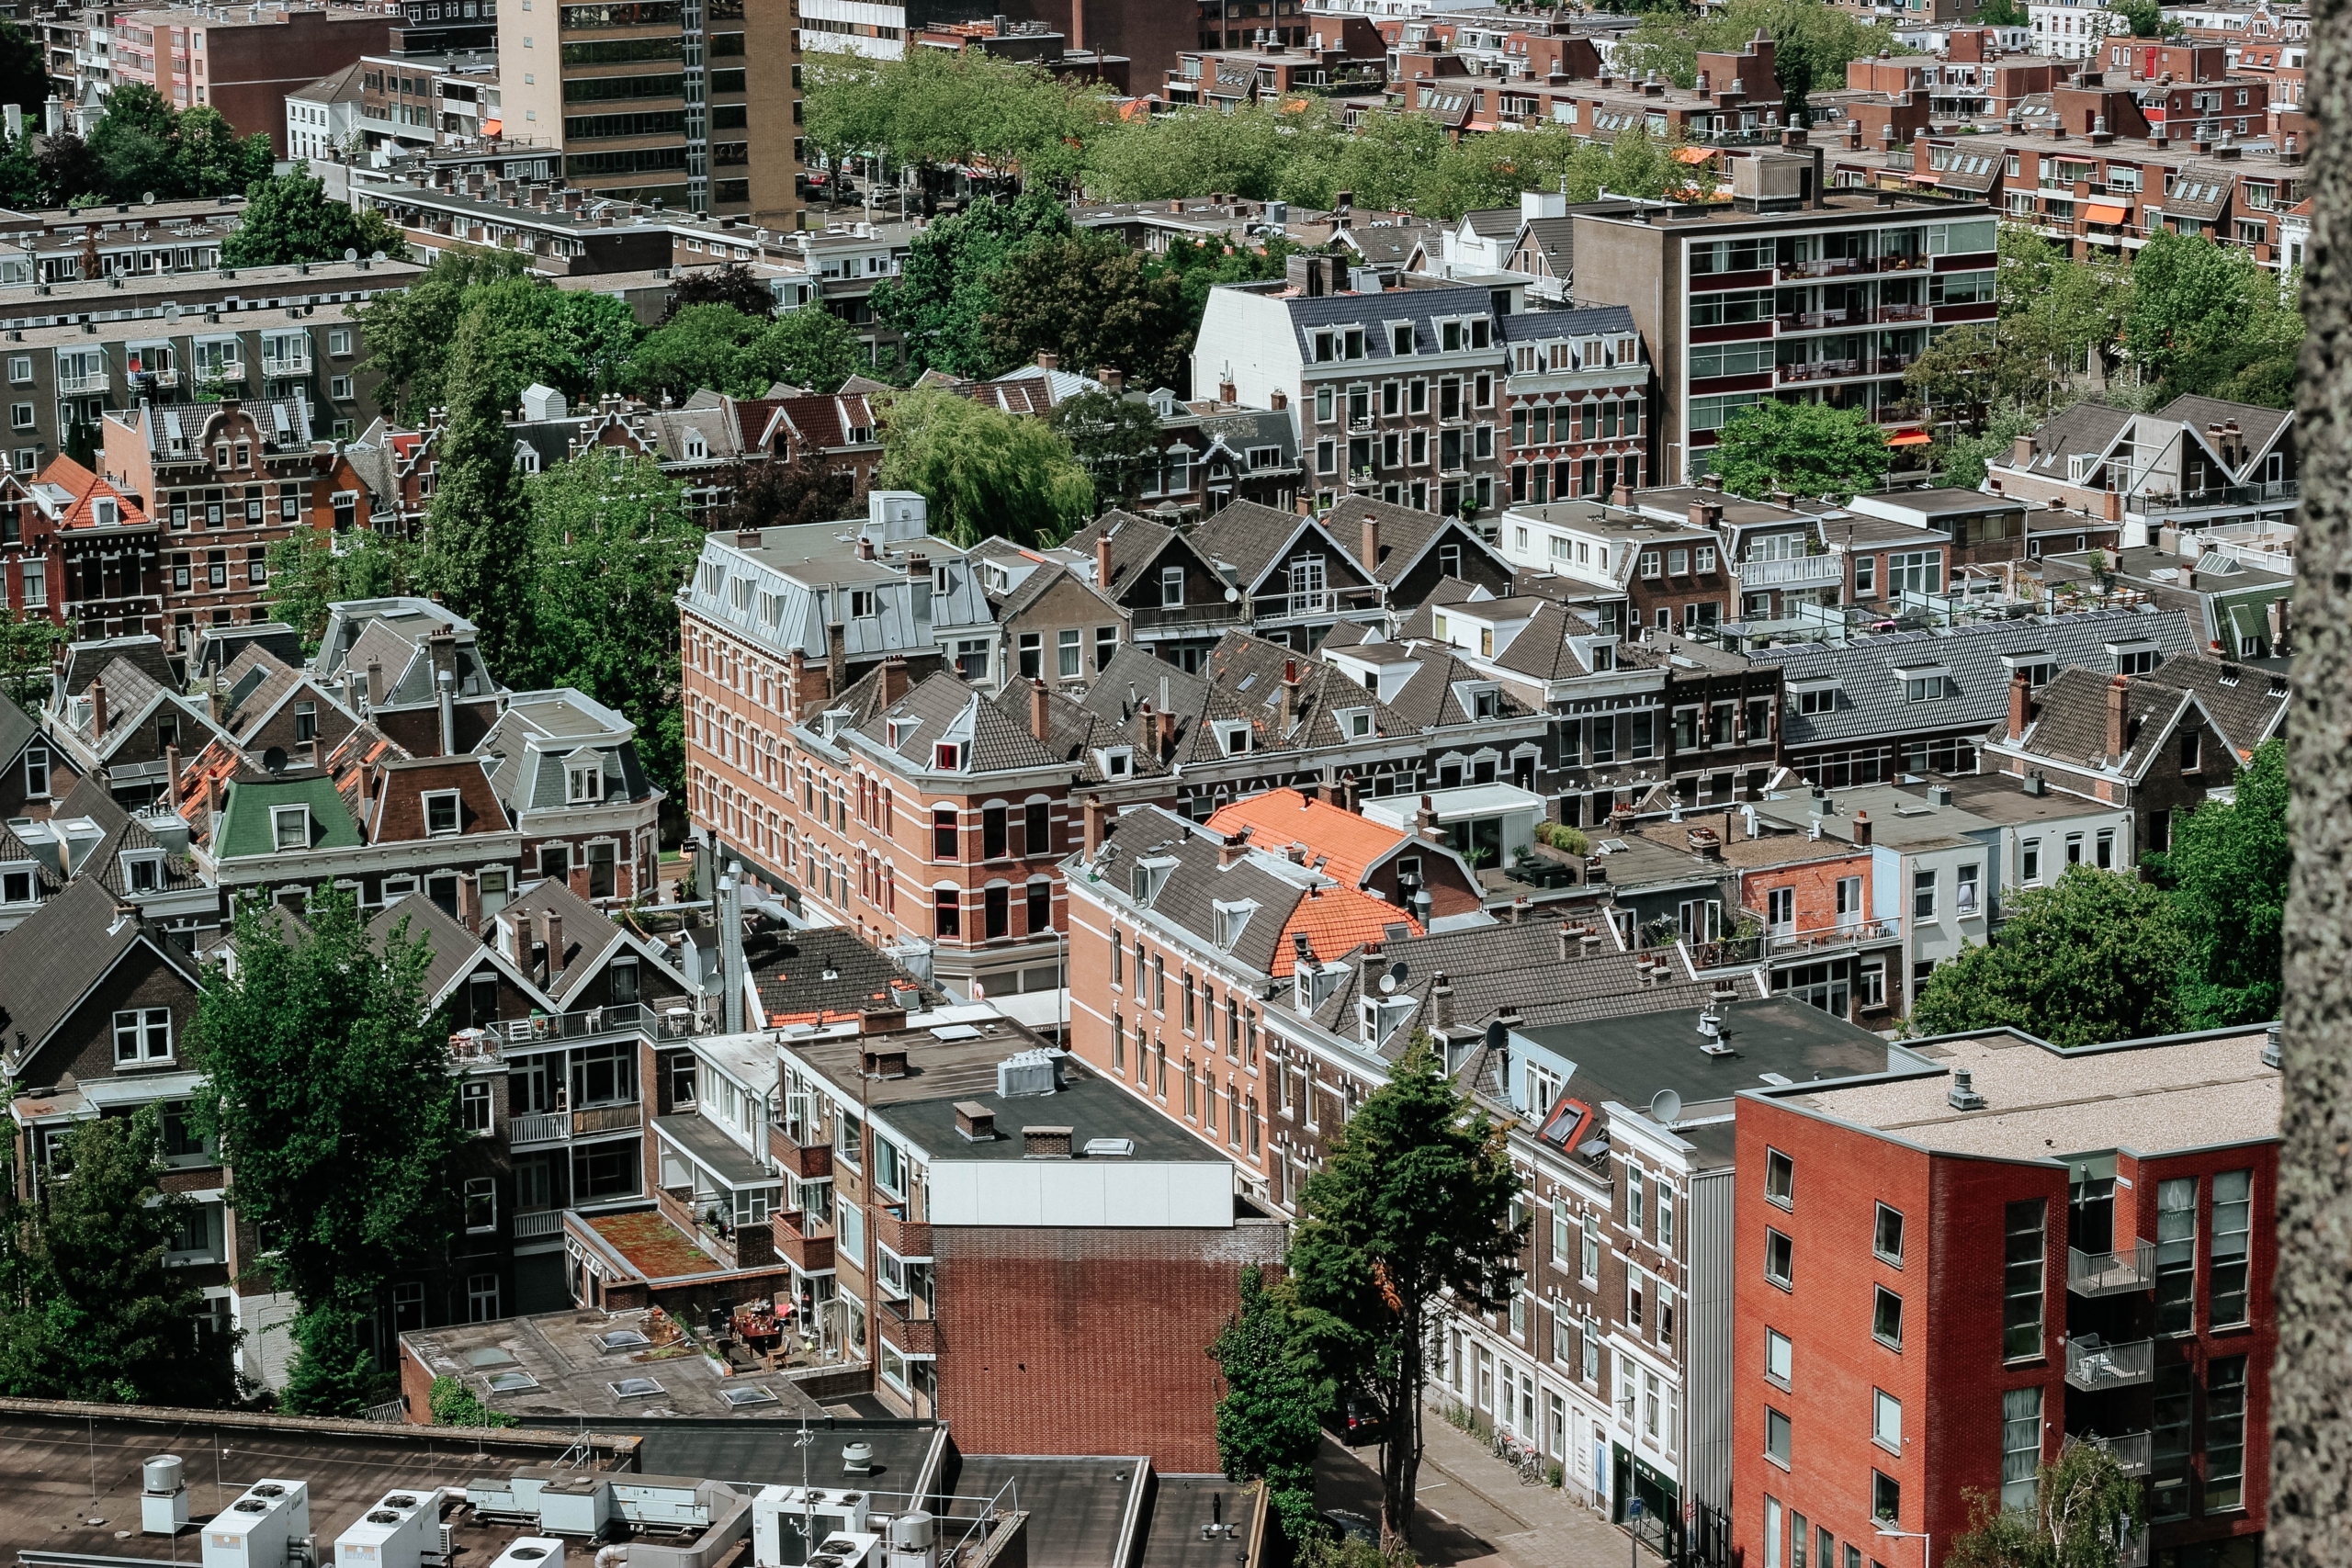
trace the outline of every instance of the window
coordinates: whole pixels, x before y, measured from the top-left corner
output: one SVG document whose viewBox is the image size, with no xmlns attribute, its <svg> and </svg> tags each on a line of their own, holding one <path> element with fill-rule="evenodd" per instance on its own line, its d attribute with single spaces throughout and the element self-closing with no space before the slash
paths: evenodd
<svg viewBox="0 0 2352 1568">
<path fill-rule="evenodd" d="M 423 796 L 427 835 L 434 837 L 454 835 L 458 832 L 460 825 L 459 796 L 457 791 L 427 792 Z"/>
<path fill-rule="evenodd" d="M 1579 1266 L 1579 1279 L 1589 1286 L 1598 1284 L 1600 1252 L 1600 1240 L 1597 1221 L 1589 1214 L 1585 1220 L 1582 1230 Z"/>
<path fill-rule="evenodd" d="M 488 1081 L 473 1080 L 461 1085 L 459 1110 L 459 1124 L 464 1130 L 487 1134 L 492 1129 L 492 1090 Z"/>
<path fill-rule="evenodd" d="M 1973 864 L 1959 867 L 1956 883 L 1955 913 L 1962 917 L 1972 916 L 1979 912 L 1979 866 Z"/>
<path fill-rule="evenodd" d="M 2041 840 L 2034 839 L 2022 841 L 2020 852 L 2020 881 L 2025 886 L 2037 886 L 2041 879 Z"/>
<path fill-rule="evenodd" d="M 2179 749 L 2180 771 L 2184 773 L 2195 773 L 2200 770 L 2200 731 L 2188 728 L 2181 732 Z"/>
<path fill-rule="evenodd" d="M 934 807 L 932 813 L 932 858 L 938 862 L 955 862 L 958 857 L 957 832 L 957 813 L 952 807 Z"/>
<path fill-rule="evenodd" d="M 328 354 L 334 356 L 347 356 L 353 352 L 353 333 L 350 328 L 330 328 L 328 332 Z"/>
<path fill-rule="evenodd" d="M 2216 1329 L 2247 1323 L 2248 1234 L 2250 1220 L 2251 1170 L 2217 1173 L 2213 1179 L 2211 1292 L 2211 1325 Z"/>
<path fill-rule="evenodd" d="M 1082 672 L 1082 634 L 1078 628 L 1065 628 L 1057 632 L 1057 677 L 1066 680 L 1078 678 Z"/>
<path fill-rule="evenodd" d="M 1902 1343 L 1904 1302 L 1900 1295 L 1882 1285 L 1874 1287 L 1875 1295 L 1872 1318 L 1872 1336 L 1891 1348 L 1900 1349 Z"/>
<path fill-rule="evenodd" d="M 168 1061 L 174 1056 L 171 1015 L 167 1008 L 119 1010 L 114 1014 L 115 1061 L 119 1064 Z"/>
<path fill-rule="evenodd" d="M 1764 1269 L 1768 1280 L 1784 1289 L 1791 1289 L 1792 1280 L 1792 1243 L 1790 1237 L 1778 1230 L 1768 1228 Z"/>
<path fill-rule="evenodd" d="M 2043 1353 L 2045 1237 L 2045 1200 L 2036 1199 L 2011 1202 L 2005 1207 L 2004 1359 L 2011 1361 L 2041 1358 Z"/>
<path fill-rule="evenodd" d="M 2194 1291 L 2196 1269 L 2198 1178 L 2189 1177 L 2162 1180 L 2158 1188 L 2154 1331 L 2160 1335 L 2190 1333 L 2194 1326 Z"/>
<path fill-rule="evenodd" d="M 1765 1456 L 1786 1470 L 1791 1465 L 1792 1425 L 1789 1416 L 1768 1405 L 1766 1412 Z"/>
<path fill-rule="evenodd" d="M 586 763 L 567 769 L 567 791 L 569 802 L 574 804 L 588 803 L 599 800 L 602 795 L 603 773 L 600 762 Z"/>
<path fill-rule="evenodd" d="M 1767 1327 L 1766 1338 L 1765 1376 L 1784 1389 L 1791 1385 L 1792 1368 L 1792 1343 L 1790 1337 Z"/>
<path fill-rule="evenodd" d="M 1919 919 L 1934 919 L 1936 916 L 1936 870 L 1923 867 L 1916 872 L 1914 888 L 1914 917 Z"/>
<path fill-rule="evenodd" d="M 1019 634 L 1017 648 L 1017 664 L 1019 678 L 1024 681 L 1039 679 L 1042 672 L 1042 633 L 1032 632 Z"/>
<path fill-rule="evenodd" d="M 305 850 L 310 847 L 310 814 L 307 807 L 296 806 L 273 807 L 271 814 L 274 850 L 280 852 Z"/>
<path fill-rule="evenodd" d="M 1853 592 L 1857 598 L 1874 597 L 1876 592 L 1876 557 L 1864 555 L 1855 557 L 1853 562 Z"/>
<path fill-rule="evenodd" d="M 1873 1389 L 1872 1441 L 1899 1456 L 1902 1451 L 1902 1407 L 1900 1400 L 1882 1390 Z"/>
<path fill-rule="evenodd" d="M 496 1192 L 494 1178 L 467 1179 L 464 1185 L 463 1201 L 465 1225 L 469 1232 L 493 1231 L 496 1227 Z"/>
<path fill-rule="evenodd" d="M 957 892 L 954 887 L 934 890 L 934 936 L 941 938 L 955 938 L 960 936 L 960 908 Z"/>
<path fill-rule="evenodd" d="M 1881 1202 L 1876 1208 L 1873 1250 L 1881 1259 L 1900 1267 L 1904 1255 L 1904 1217 L 1901 1213 Z"/>
<path fill-rule="evenodd" d="M 1872 1473 L 1872 1490 L 1871 1507 L 1873 1519 L 1890 1525 L 1899 1525 L 1901 1521 L 1900 1502 L 1900 1483 L 1894 1479 L 1874 1470 Z"/>
<path fill-rule="evenodd" d="M 1947 677 L 1940 673 L 1905 679 L 1905 682 L 1906 702 L 1940 701 L 1945 697 L 1947 691 Z"/>
<path fill-rule="evenodd" d="M 1766 1168 L 1766 1193 L 1768 1200 L 1785 1209 L 1792 1207 L 1793 1167 L 1792 1156 L 1776 1149 L 1769 1149 Z"/>
<path fill-rule="evenodd" d="M 2042 1388 L 2037 1384 L 2006 1391 L 2003 1395 L 2001 1506 L 2005 1509 L 2033 1509 L 2038 1493 L 2038 1467 L 2042 1454 Z"/>
<path fill-rule="evenodd" d="M 2238 1508 L 2243 1506 L 2246 1357 L 2214 1358 L 2209 1364 L 2206 1389 L 2204 1508 L 2208 1514 Z"/>
</svg>

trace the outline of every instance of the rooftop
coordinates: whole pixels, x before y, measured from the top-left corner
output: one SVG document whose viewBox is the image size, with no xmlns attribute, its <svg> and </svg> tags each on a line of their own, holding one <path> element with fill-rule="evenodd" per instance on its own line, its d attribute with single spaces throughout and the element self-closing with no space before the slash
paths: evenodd
<svg viewBox="0 0 2352 1568">
<path fill-rule="evenodd" d="M 2004 1030 L 1913 1043 L 1909 1050 L 1933 1064 L 1928 1070 L 1835 1089 L 1763 1091 L 1790 1105 L 1933 1151 L 2004 1159 L 2061 1159 L 2083 1152 L 2125 1149 L 2143 1156 L 2277 1138 L 2283 1085 L 2279 1070 L 2262 1063 L 2265 1032 L 2257 1028 L 2166 1037 L 2064 1051 L 2020 1032 Z M 1964 1111 L 1951 1105 L 1951 1073 L 1966 1069 L 1984 1108 Z"/>
<path fill-rule="evenodd" d="M 606 1417 L 700 1416 L 754 1419 L 823 1414 L 782 1375 L 739 1372 L 721 1380 L 700 1343 L 681 1333 L 681 1325 L 657 1308 L 612 1314 L 592 1310 L 557 1312 L 403 1334 L 401 1346 L 435 1374 L 458 1377 L 483 1404 L 531 1424 L 534 1416 L 573 1426 L 583 1418 L 602 1424 Z M 760 1389 L 774 1400 L 738 1406 L 720 1396 L 722 1390 Z M 649 1379 L 659 1389 L 624 1397 L 614 1386 L 630 1379 Z M 681 1237 L 678 1243 L 707 1267 L 710 1260 Z"/>
<path fill-rule="evenodd" d="M 1233 802 L 1218 809 L 1206 825 L 1209 831 L 1226 836 L 1249 828 L 1252 846 L 1279 853 L 1294 841 L 1306 845 L 1306 860 L 1346 886 L 1359 886 L 1369 867 L 1410 835 L 1295 789 L 1284 788 L 1262 792 Z"/>
</svg>

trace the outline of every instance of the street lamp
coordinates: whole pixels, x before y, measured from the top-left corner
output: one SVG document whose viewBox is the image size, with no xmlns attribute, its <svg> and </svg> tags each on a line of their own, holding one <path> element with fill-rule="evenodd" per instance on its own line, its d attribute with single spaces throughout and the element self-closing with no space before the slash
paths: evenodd
<svg viewBox="0 0 2352 1568">
<path fill-rule="evenodd" d="M 1923 1542 L 1922 1568 L 1931 1568 L 1932 1540 L 1930 1532 L 1908 1532 L 1892 1529 L 1882 1523 L 1876 1526 L 1876 1534 L 1882 1538 L 1903 1539 L 1920 1539 Z"/>
</svg>

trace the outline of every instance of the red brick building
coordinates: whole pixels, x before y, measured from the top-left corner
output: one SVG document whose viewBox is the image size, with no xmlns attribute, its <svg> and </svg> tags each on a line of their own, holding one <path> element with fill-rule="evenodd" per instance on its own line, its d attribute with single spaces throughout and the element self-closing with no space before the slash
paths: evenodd
<svg viewBox="0 0 2352 1568">
<path fill-rule="evenodd" d="M 169 8 L 124 14 L 116 24 L 115 70 L 119 80 L 151 85 L 176 110 L 207 104 L 220 110 L 240 134 L 268 134 L 278 157 L 287 155 L 285 96 L 371 53 L 385 51 L 401 9 L 394 6 L 337 5 L 278 8 Z"/>
<path fill-rule="evenodd" d="M 1915 1044 L 1939 1066 L 1826 1086 L 1800 1083 L 1744 1093 L 1737 1109 L 1734 1374 L 1735 1544 L 1751 1568 L 1933 1562 L 1971 1522 L 1972 1492 L 2030 1506 L 2037 1471 L 2072 1442 L 2100 1442 L 2148 1486 L 2148 1539 L 2127 1547 L 2123 1561 L 2173 1568 L 2247 1568 L 2258 1562 L 2268 1476 L 2268 1384 L 2276 1332 L 2271 1289 L 2280 1077 L 2266 1033 L 2257 1030 L 2167 1037 L 2066 1052 L 2007 1030 Z"/>
</svg>

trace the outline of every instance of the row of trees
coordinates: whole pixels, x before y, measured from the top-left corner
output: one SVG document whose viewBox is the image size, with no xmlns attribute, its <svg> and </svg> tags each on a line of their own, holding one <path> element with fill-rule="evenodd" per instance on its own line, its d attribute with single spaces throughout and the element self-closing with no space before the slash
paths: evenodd
<svg viewBox="0 0 2352 1568">
<path fill-rule="evenodd" d="M 0 138 L 0 204 L 20 209 L 113 202 L 198 199 L 243 193 L 271 175 L 274 157 L 267 134 L 240 135 L 218 109 L 204 104 L 179 110 L 150 85 L 133 83 L 118 85 L 106 99 L 106 111 L 86 139 L 68 130 L 42 138 L 36 149 L 32 121 L 17 138 Z M 36 114 L 47 94 L 22 101 Z M 14 47 L 0 38 L 0 62 Z"/>
<path fill-rule="evenodd" d="M 2062 1046 L 2253 1023 L 2279 1016 L 2284 903 L 2289 863 L 2285 743 L 2267 741 L 2237 773 L 2233 797 L 2210 800 L 2176 822 L 2169 849 L 2143 859 L 2151 880 L 2076 865 L 2052 886 L 2004 897 L 2003 922 L 1989 944 L 1969 947 L 1958 959 L 1937 969 L 1916 1000 L 1907 1026 L 1917 1036 L 1995 1026 L 2018 1026 Z"/>
</svg>

